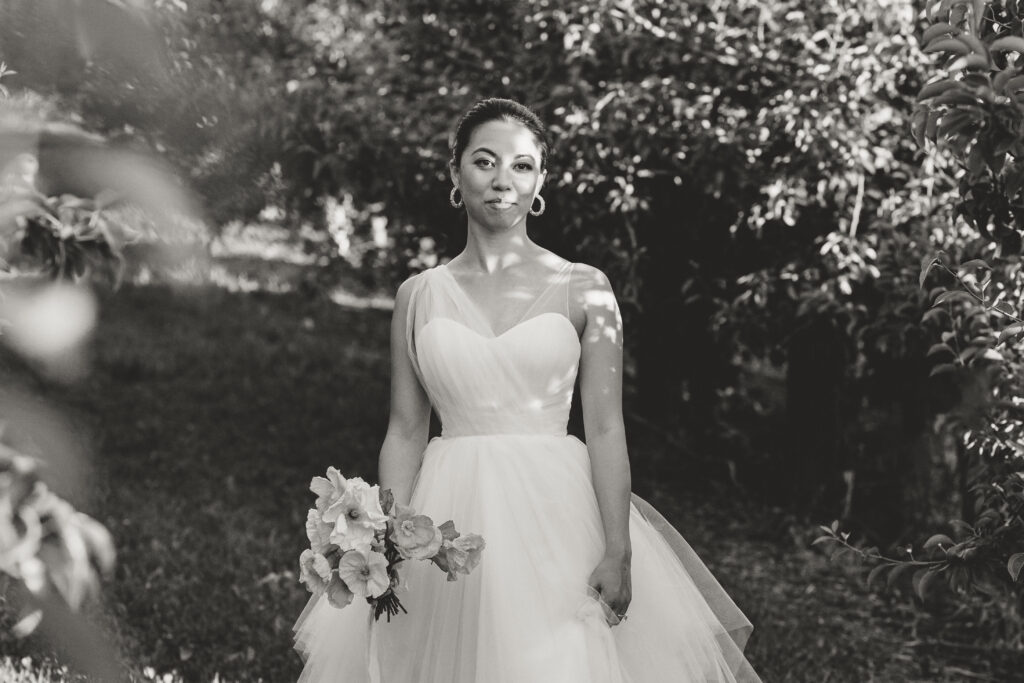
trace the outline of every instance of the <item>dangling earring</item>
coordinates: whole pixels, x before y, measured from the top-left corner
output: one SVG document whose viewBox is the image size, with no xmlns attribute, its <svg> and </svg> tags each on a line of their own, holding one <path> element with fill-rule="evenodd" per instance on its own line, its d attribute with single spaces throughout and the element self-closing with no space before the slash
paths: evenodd
<svg viewBox="0 0 1024 683">
<path fill-rule="evenodd" d="M 546 206 L 545 200 L 542 196 L 538 194 L 536 199 L 540 201 L 540 209 L 536 211 L 533 210 L 533 205 L 531 202 L 531 207 L 529 211 L 530 215 L 539 216 L 545 212 Z"/>
<path fill-rule="evenodd" d="M 460 196 L 458 202 L 456 202 L 456 192 L 458 192 L 458 187 L 453 187 L 450 193 L 450 203 L 455 209 L 461 208 L 464 204 L 461 195 Z"/>
</svg>

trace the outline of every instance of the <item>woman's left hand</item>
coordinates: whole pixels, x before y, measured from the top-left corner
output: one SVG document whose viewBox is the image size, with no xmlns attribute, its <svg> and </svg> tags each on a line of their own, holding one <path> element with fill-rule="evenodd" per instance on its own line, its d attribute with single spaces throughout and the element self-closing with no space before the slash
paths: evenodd
<svg viewBox="0 0 1024 683">
<path fill-rule="evenodd" d="M 625 616 L 631 600 L 631 558 L 613 557 L 606 556 L 597 566 L 592 573 L 588 581 L 589 586 L 594 589 L 617 617 L 620 622 Z M 619 622 L 609 623 L 613 625 Z"/>
</svg>

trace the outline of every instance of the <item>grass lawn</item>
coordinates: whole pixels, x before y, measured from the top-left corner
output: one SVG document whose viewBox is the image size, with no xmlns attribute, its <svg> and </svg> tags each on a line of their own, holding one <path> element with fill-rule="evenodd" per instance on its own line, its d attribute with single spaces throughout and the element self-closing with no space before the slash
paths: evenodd
<svg viewBox="0 0 1024 683">
<path fill-rule="evenodd" d="M 215 287 L 174 288 L 130 285 L 102 302 L 100 324 L 93 342 L 93 373 L 74 387 L 38 386 L 33 389 L 69 416 L 94 454 L 94 496 L 81 506 L 108 526 L 117 541 L 117 574 L 105 587 L 101 623 L 141 680 L 144 667 L 179 674 L 185 681 L 295 681 L 301 664 L 291 648 L 291 626 L 308 597 L 297 579 L 297 557 L 305 544 L 304 518 L 313 496 L 306 490 L 311 477 L 333 463 L 348 475 L 376 481 L 376 460 L 387 419 L 389 311 L 352 309 L 293 293 L 234 293 Z M 764 533 L 764 519 L 772 514 L 717 483 L 668 481 L 645 465 L 660 456 L 637 434 L 633 438 L 634 488 L 674 522 L 756 626 L 746 653 L 765 682 L 1013 680 L 1007 653 L 983 653 L 943 646 L 939 636 L 925 636 L 902 599 L 868 596 L 855 580 L 800 543 Z M 49 681 L 59 678 L 20 676 L 18 660 L 40 644 L 4 639 L 2 653 L 15 658 L 0 665 L 2 680 Z"/>
</svg>

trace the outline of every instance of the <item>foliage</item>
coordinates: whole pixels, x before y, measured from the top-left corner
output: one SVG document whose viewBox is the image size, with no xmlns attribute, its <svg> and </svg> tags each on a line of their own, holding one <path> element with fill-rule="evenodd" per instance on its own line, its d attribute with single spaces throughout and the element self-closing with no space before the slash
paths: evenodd
<svg viewBox="0 0 1024 683">
<path fill-rule="evenodd" d="M 865 551 L 853 547 L 835 523 L 819 541 L 831 541 L 876 563 L 868 582 L 888 571 L 888 583 L 912 568 L 914 589 L 922 600 L 937 577 L 964 600 L 974 594 L 989 598 L 989 605 L 1002 605 L 1009 639 L 1019 644 L 1024 622 L 1024 402 L 1024 358 L 1022 354 L 1024 284 L 1021 274 L 1021 186 L 1024 181 L 1024 150 L 1020 134 L 1024 127 L 1024 108 L 1019 91 L 1024 85 L 1019 61 L 1024 51 L 1019 2 L 934 2 L 921 40 L 924 52 L 940 54 L 942 73 L 920 89 L 912 132 L 919 145 L 937 145 L 951 157 L 959 171 L 956 216 L 966 220 L 962 230 L 971 238 L 958 240 L 955 253 L 927 253 L 922 260 L 919 278 L 921 288 L 936 281 L 932 273 L 944 273 L 946 283 L 931 287 L 928 296 L 932 307 L 922 316 L 922 327 L 933 341 L 928 353 L 933 384 L 953 386 L 959 399 L 940 415 L 939 428 L 954 436 L 968 489 L 964 518 L 950 521 L 950 534 L 932 534 L 922 546 L 928 560 L 900 560 L 880 556 L 876 547 Z"/>
<path fill-rule="evenodd" d="M 101 575 L 109 575 L 113 568 L 114 558 L 113 540 L 105 528 L 94 519 L 74 509 L 71 505 L 49 490 L 39 478 L 37 461 L 0 443 L 0 501 L 4 514 L 0 522 L 0 570 L 17 580 L 34 596 L 43 596 L 56 591 L 72 610 L 78 610 L 87 598 L 96 599 Z M 42 616 L 42 610 L 30 602 L 30 607 L 16 626 L 20 635 L 31 633 Z"/>
</svg>

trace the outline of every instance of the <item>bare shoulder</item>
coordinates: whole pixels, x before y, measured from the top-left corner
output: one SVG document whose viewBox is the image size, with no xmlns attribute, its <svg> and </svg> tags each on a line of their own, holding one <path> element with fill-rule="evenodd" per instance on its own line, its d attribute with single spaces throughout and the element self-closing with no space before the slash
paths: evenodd
<svg viewBox="0 0 1024 683">
<path fill-rule="evenodd" d="M 574 289 L 578 289 L 578 291 L 599 290 L 604 290 L 611 291 L 611 284 L 605 273 L 600 269 L 591 265 L 577 262 L 573 264 L 573 281 Z"/>
<path fill-rule="evenodd" d="M 582 337 L 587 329 L 594 330 L 610 326 L 616 327 L 620 324 L 617 301 L 610 280 L 602 270 L 592 265 L 581 263 L 574 263 L 570 285 L 570 318 Z"/>
<path fill-rule="evenodd" d="M 570 296 L 582 310 L 611 307 L 615 301 L 615 294 L 610 280 L 602 270 L 592 265 L 581 263 L 574 263 L 572 272 Z"/>
</svg>

